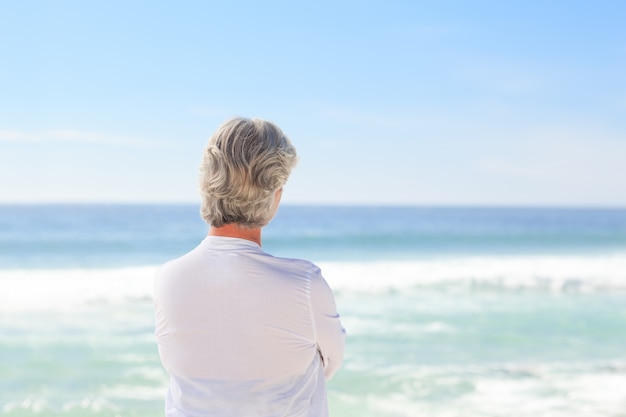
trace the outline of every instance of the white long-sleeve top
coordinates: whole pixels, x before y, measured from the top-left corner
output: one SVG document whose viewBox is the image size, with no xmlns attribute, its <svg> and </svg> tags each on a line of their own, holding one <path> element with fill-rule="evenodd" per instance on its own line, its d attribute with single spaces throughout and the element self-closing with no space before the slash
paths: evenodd
<svg viewBox="0 0 626 417">
<path fill-rule="evenodd" d="M 273 417 L 284 416 L 321 417 L 328 416 L 325 381 L 331 377 L 342 363 L 345 335 L 337 313 L 333 295 L 318 267 L 307 261 L 274 257 L 266 253 L 254 242 L 237 238 L 208 236 L 191 252 L 160 267 L 155 275 L 154 290 L 157 341 L 161 360 L 170 377 L 165 407 L 167 416 L 185 417 L 208 416 L 233 417 L 238 416 Z"/>
</svg>

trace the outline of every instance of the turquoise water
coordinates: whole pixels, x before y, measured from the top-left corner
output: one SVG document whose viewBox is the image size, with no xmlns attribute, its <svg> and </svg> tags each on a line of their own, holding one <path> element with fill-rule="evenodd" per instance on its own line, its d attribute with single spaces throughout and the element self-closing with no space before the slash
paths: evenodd
<svg viewBox="0 0 626 417">
<path fill-rule="evenodd" d="M 348 336 L 345 365 L 329 384 L 331 415 L 394 417 L 403 416 L 626 416 L 626 210 L 462 208 L 282 207 L 275 221 L 264 231 L 264 247 L 275 255 L 305 257 L 318 263 L 333 288 Z M 159 362 L 153 335 L 151 283 L 155 265 L 192 249 L 207 232 L 194 206 L 0 206 L 0 414 L 10 416 L 161 416 L 167 378 Z"/>
</svg>

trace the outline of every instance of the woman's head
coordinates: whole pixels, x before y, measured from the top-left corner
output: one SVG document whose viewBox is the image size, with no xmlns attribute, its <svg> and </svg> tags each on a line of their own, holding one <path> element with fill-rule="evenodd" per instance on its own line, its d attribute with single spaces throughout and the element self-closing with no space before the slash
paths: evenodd
<svg viewBox="0 0 626 417">
<path fill-rule="evenodd" d="M 200 192 L 202 200 L 201 213 L 203 219 L 213 227 L 219 227 L 232 223 L 236 223 L 245 228 L 263 227 L 271 220 L 276 206 L 275 197 L 286 181 L 297 160 L 296 151 L 290 141 L 276 125 L 261 119 L 234 118 L 221 125 L 210 139 L 204 152 L 200 170 Z"/>
</svg>

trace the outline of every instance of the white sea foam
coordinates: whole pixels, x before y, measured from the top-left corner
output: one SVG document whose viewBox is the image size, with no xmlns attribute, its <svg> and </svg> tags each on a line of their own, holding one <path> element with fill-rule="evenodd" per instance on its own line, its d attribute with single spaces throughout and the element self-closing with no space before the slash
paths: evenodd
<svg viewBox="0 0 626 417">
<path fill-rule="evenodd" d="M 532 364 L 488 365 L 419 367 L 405 368 L 391 367 L 377 371 L 378 379 L 393 381 L 393 391 L 379 390 L 365 395 L 355 390 L 344 392 L 331 393 L 331 399 L 336 409 L 357 410 L 363 417 L 390 416 L 477 417 L 486 415 L 520 417 L 548 416 L 569 417 L 604 416 L 622 416 L 626 402 L 625 390 L 626 376 L 622 362 L 611 368 L 604 364 L 582 363 L 538 363 Z"/>
<path fill-rule="evenodd" d="M 559 292 L 582 292 L 626 289 L 626 253 L 605 255 L 563 256 L 552 255 L 445 257 L 411 261 L 355 263 L 345 262 L 332 262 L 320 264 L 324 275 L 332 287 L 339 291 L 374 293 L 384 291 L 405 289 L 415 287 L 459 286 L 474 289 L 489 288 L 507 290 L 532 289 Z"/>
<path fill-rule="evenodd" d="M 320 263 L 324 276 L 336 292 L 374 293 L 392 291 L 400 291 L 416 287 L 429 287 L 452 286 L 471 289 L 534 290 L 561 292 L 582 292 L 626 290 L 626 254 L 613 254 L 600 256 L 498 256 L 439 258 L 407 261 L 345 262 L 326 262 Z M 72 309 L 92 305 L 142 301 L 149 301 L 152 297 L 152 281 L 157 266 L 144 266 L 103 269 L 0 270 L 0 311 L 36 311 Z"/>
<path fill-rule="evenodd" d="M 16 270 L 0 270 L 0 310 L 16 312 L 30 311 L 67 310 L 97 304 L 109 304 L 132 301 L 152 299 L 152 281 L 156 268 L 155 266 L 108 269 Z"/>
</svg>

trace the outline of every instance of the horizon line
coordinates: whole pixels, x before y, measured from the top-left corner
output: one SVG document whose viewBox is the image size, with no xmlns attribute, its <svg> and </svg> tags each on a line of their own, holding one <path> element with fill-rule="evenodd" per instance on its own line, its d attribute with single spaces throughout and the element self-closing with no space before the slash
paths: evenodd
<svg viewBox="0 0 626 417">
<path fill-rule="evenodd" d="M 500 203 L 496 202 L 490 203 L 440 203 L 434 202 L 430 203 L 392 202 L 326 202 L 290 202 L 286 201 L 281 203 L 281 207 L 317 207 L 358 208 L 362 207 L 381 208 L 477 208 L 528 209 L 602 209 L 625 210 L 626 204 L 606 204 L 586 203 L 582 204 L 562 203 Z M 126 200 L 94 201 L 60 201 L 0 201 L 0 207 L 5 206 L 185 206 L 200 205 L 200 201 L 136 201 Z"/>
</svg>

